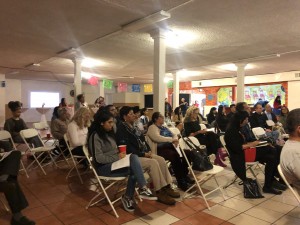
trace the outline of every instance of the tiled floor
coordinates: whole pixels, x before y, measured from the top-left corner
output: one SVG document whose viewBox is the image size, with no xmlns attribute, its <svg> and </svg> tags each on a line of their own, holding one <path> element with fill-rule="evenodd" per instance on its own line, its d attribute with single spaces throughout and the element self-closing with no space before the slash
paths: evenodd
<svg viewBox="0 0 300 225">
<path fill-rule="evenodd" d="M 120 216 L 118 219 L 114 217 L 113 213 L 108 205 L 103 202 L 101 205 L 92 207 L 87 210 L 85 208 L 88 202 L 94 195 L 95 185 L 91 184 L 91 175 L 84 175 L 84 183 L 82 186 L 76 176 L 66 181 L 66 177 L 67 169 L 61 164 L 63 168 L 57 169 L 51 166 L 46 167 L 47 175 L 43 175 L 38 169 L 31 170 L 29 173 L 30 178 L 26 178 L 23 173 L 20 175 L 19 180 L 30 205 L 23 213 L 36 221 L 38 225 L 60 225 L 64 224 L 85 225 L 123 224 L 134 225 L 152 224 L 165 225 L 170 224 L 179 225 L 190 224 L 213 225 L 222 224 L 227 225 L 231 224 L 248 225 L 264 224 L 289 225 L 300 225 L 300 207 L 297 207 L 297 203 L 290 191 L 285 191 L 281 196 L 277 196 L 266 194 L 264 199 L 244 199 L 242 193 L 242 186 L 234 184 L 227 188 L 225 192 L 226 196 L 226 202 L 222 197 L 219 191 L 214 193 L 209 197 L 209 202 L 212 207 L 209 211 L 203 200 L 198 198 L 179 200 L 175 206 L 167 206 L 154 201 L 145 200 L 138 203 L 138 207 L 134 213 L 129 213 L 123 210 L 121 203 L 118 203 L 116 209 Z M 223 185 L 227 184 L 234 176 L 229 166 L 217 177 L 219 182 Z M 9 225 L 10 215 L 0 204 L 0 225 Z M 210 189 L 214 186 L 214 182 L 209 181 L 204 185 L 205 189 Z"/>
</svg>

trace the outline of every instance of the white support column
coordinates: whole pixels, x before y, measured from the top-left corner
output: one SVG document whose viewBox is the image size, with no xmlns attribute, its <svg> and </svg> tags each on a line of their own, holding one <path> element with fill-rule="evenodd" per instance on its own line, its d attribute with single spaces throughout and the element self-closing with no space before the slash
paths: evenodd
<svg viewBox="0 0 300 225">
<path fill-rule="evenodd" d="M 173 109 L 175 109 L 178 105 L 179 107 L 179 73 L 177 72 L 173 74 Z"/>
<path fill-rule="evenodd" d="M 234 64 L 237 66 L 237 98 L 236 102 L 244 102 L 244 88 L 245 72 L 245 68 L 247 64 L 248 63 L 238 63 Z"/>
<path fill-rule="evenodd" d="M 3 127 L 5 122 L 6 116 L 8 119 L 8 115 L 5 114 L 5 104 L 8 104 L 8 102 L 6 102 L 6 78 L 4 74 L 0 74 L 0 106 L 0 127 Z M 19 99 L 9 99 L 15 101 Z"/>
<path fill-rule="evenodd" d="M 165 105 L 164 101 L 165 97 L 165 86 L 164 82 L 165 72 L 166 50 L 165 39 L 164 31 L 162 29 L 158 29 L 154 32 L 150 34 L 154 40 L 154 71 L 153 92 L 153 100 L 154 106 L 153 110 L 155 111 L 159 111 L 163 116 L 165 113 Z"/>
<path fill-rule="evenodd" d="M 102 80 L 98 82 L 99 86 L 99 96 L 98 97 L 102 96 L 103 97 L 105 98 L 104 94 L 105 95 L 104 91 L 103 82 Z"/>
<path fill-rule="evenodd" d="M 74 94 L 75 99 L 74 104 L 77 100 L 76 97 L 78 94 L 82 94 L 82 86 L 81 79 L 82 81 L 81 72 L 81 66 L 82 58 L 77 57 L 73 59 L 74 67 L 74 88 L 75 96 Z"/>
</svg>

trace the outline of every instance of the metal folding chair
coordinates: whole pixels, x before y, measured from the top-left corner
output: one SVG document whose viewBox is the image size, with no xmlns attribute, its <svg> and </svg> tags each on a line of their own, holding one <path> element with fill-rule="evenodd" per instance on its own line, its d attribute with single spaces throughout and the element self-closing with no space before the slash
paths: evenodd
<svg viewBox="0 0 300 225">
<path fill-rule="evenodd" d="M 282 169 L 280 165 L 278 165 L 278 171 L 280 175 L 284 181 L 285 183 L 291 191 L 298 202 L 300 205 L 300 197 L 297 191 L 297 190 L 294 189 L 289 183 L 284 175 L 282 171 Z"/>
<path fill-rule="evenodd" d="M 16 146 L 12 138 L 10 133 L 9 132 L 5 130 L 1 130 L 0 133 L 0 140 L 3 141 L 10 141 L 11 145 L 12 143 L 12 148 L 15 150 L 17 150 Z M 26 177 L 29 178 L 27 171 L 22 161 L 22 160 L 20 161 L 22 169 L 20 171 L 24 170 Z M 21 151 L 21 155 L 23 156 L 27 154 L 23 151 Z"/>
<path fill-rule="evenodd" d="M 41 139 L 36 129 L 30 128 L 32 129 L 28 129 L 22 130 L 21 129 L 20 134 L 23 140 L 28 148 L 30 152 L 34 158 L 34 160 L 31 164 L 27 166 L 27 170 L 36 162 L 37 164 L 45 175 L 46 175 L 46 173 L 44 169 L 42 168 L 47 165 L 43 165 L 42 167 L 42 164 L 46 158 L 45 156 L 40 162 L 39 160 L 43 154 L 41 153 L 43 153 L 47 154 L 55 165 L 57 167 L 55 160 L 53 158 L 50 153 L 55 147 L 53 146 L 45 146 L 45 144 Z M 33 140 L 31 139 L 35 139 L 39 141 L 42 146 L 36 147 L 38 146 L 33 146 L 29 141 L 29 140 Z M 36 156 L 37 154 L 38 152 L 38 156 Z"/>
<path fill-rule="evenodd" d="M 222 167 L 214 165 L 213 164 L 213 169 L 207 171 L 201 172 L 192 170 L 192 166 L 187 157 L 184 151 L 186 149 L 187 149 L 191 150 L 189 146 L 185 143 L 184 138 L 179 139 L 179 144 L 182 150 L 182 153 L 188 165 L 188 168 L 193 177 L 195 181 L 195 184 L 194 184 L 184 192 L 183 197 L 183 199 L 186 198 L 190 197 L 197 193 L 197 190 L 199 191 L 200 195 L 204 200 L 209 210 L 211 209 L 207 201 L 206 197 L 216 191 L 220 191 L 221 192 L 224 199 L 225 200 L 226 200 L 223 192 L 223 187 L 219 185 L 218 180 L 217 182 L 216 175 L 225 169 Z M 204 193 L 201 187 L 204 184 L 209 180 L 211 180 L 212 178 L 215 182 L 217 186 L 216 188 L 206 193 Z M 199 146 L 200 146 L 200 144 L 196 138 L 194 137 L 189 137 L 193 142 Z M 198 189 L 196 190 L 192 190 L 196 187 Z"/>
<path fill-rule="evenodd" d="M 69 171 L 66 177 L 67 180 L 70 177 L 72 177 L 71 174 L 74 169 L 75 169 L 80 180 L 81 184 L 83 184 L 82 177 L 80 176 L 84 173 L 80 173 L 78 169 L 78 165 L 84 160 L 86 159 L 86 156 L 82 156 L 74 155 L 73 156 L 72 151 L 70 147 L 68 137 L 66 133 L 64 136 L 65 143 L 66 141 L 67 148 L 69 151 L 70 157 L 72 161 L 73 165 L 73 166 Z"/>
</svg>

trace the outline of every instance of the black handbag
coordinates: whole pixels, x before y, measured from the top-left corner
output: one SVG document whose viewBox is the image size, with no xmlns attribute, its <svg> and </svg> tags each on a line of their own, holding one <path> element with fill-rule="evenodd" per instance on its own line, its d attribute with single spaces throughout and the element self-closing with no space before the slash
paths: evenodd
<svg viewBox="0 0 300 225">
<path fill-rule="evenodd" d="M 206 152 L 206 148 L 202 149 L 198 146 L 196 146 L 188 137 L 183 139 L 187 145 L 191 150 L 192 169 L 194 170 L 203 172 L 204 171 L 211 170 L 213 167 L 212 163 L 210 161 L 209 157 L 208 157 Z"/>
<path fill-rule="evenodd" d="M 248 179 L 243 182 L 244 194 L 244 198 L 250 198 L 254 199 L 259 198 L 264 198 L 264 196 L 262 194 L 259 186 L 256 179 L 246 178 Z"/>
</svg>

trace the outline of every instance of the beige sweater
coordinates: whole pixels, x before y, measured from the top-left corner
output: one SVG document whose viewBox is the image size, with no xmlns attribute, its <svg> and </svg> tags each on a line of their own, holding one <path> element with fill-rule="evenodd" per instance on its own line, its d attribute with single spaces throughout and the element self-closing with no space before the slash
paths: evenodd
<svg viewBox="0 0 300 225">
<path fill-rule="evenodd" d="M 177 135 L 173 135 L 173 137 L 165 137 L 160 135 L 160 129 L 154 124 L 152 124 L 148 129 L 147 133 L 146 134 L 146 140 L 150 147 L 152 152 L 155 154 L 157 154 L 157 143 L 169 142 L 172 143 L 174 139 L 178 140 Z"/>
</svg>

